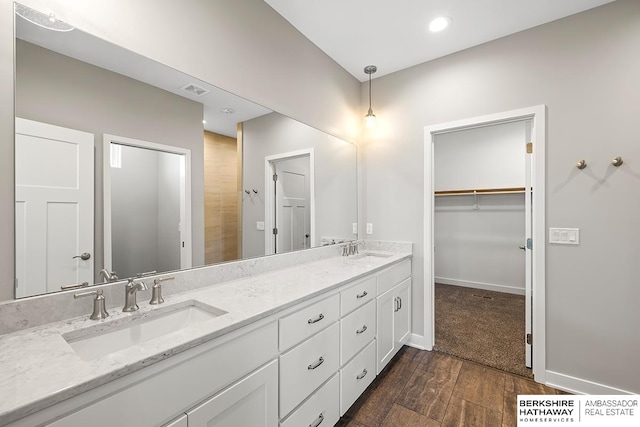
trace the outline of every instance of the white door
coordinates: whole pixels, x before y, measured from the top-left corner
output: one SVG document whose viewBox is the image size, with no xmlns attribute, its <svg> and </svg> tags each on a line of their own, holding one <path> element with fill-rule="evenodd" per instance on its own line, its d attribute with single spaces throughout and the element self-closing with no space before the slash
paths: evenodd
<svg viewBox="0 0 640 427">
<path fill-rule="evenodd" d="M 58 291 L 62 285 L 93 282 L 94 190 L 94 138 L 93 134 L 24 119 L 16 118 L 15 154 L 16 204 L 16 297 L 20 297 Z"/>
<path fill-rule="evenodd" d="M 276 226 L 277 232 L 275 253 L 281 253 L 308 248 L 310 236 L 310 225 L 309 216 L 310 212 L 308 204 L 309 183 L 308 179 L 309 169 L 309 157 L 302 157 L 274 163 L 274 173 L 277 177 L 276 184 L 276 214 Z"/>
<path fill-rule="evenodd" d="M 532 277 L 532 213 L 532 203 L 533 199 L 532 184 L 532 143 L 528 143 L 525 158 L 525 238 L 524 246 L 525 250 L 525 337 L 522 338 L 525 340 L 525 367 L 532 368 L 532 286 L 533 282 Z M 527 140 L 530 140 L 530 121 L 527 125 Z"/>
</svg>

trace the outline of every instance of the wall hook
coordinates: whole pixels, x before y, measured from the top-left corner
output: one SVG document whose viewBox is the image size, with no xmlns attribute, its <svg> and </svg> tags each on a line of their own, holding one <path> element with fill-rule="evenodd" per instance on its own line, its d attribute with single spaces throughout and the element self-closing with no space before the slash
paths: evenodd
<svg viewBox="0 0 640 427">
<path fill-rule="evenodd" d="M 253 193 L 258 194 L 258 190 L 254 189 L 252 189 Z"/>
<path fill-rule="evenodd" d="M 617 156 L 619 157 L 614 158 L 611 163 L 613 166 L 618 167 L 622 165 L 623 164 L 623 160 L 621 156 Z"/>
<path fill-rule="evenodd" d="M 249 195 L 250 195 L 250 191 L 245 189 L 244 192 Z"/>
<path fill-rule="evenodd" d="M 581 170 L 587 167 L 587 164 L 585 160 L 581 160 L 577 162 L 576 167 Z"/>
</svg>

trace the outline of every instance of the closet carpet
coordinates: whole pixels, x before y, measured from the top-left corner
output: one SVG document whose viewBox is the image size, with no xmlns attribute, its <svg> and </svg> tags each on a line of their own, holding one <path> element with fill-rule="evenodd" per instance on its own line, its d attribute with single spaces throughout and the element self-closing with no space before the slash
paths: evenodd
<svg viewBox="0 0 640 427">
<path fill-rule="evenodd" d="M 533 378 L 531 370 L 525 367 L 525 346 L 524 342 L 525 326 L 525 296 L 448 285 L 436 284 L 435 289 L 435 343 L 434 350 L 529 378 Z"/>
</svg>

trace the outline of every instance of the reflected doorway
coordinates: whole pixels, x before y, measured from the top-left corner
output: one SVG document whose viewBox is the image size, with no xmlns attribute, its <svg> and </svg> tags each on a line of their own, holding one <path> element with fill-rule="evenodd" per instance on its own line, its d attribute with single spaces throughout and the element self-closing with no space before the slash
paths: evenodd
<svg viewBox="0 0 640 427">
<path fill-rule="evenodd" d="M 105 135 L 104 195 L 105 249 L 105 268 L 116 273 L 120 277 L 131 277 L 143 273 L 155 271 L 172 271 L 191 267 L 190 186 L 187 179 L 190 174 L 190 150 L 114 136 Z"/>
<path fill-rule="evenodd" d="M 267 191 L 265 199 L 265 217 L 267 221 L 267 227 L 265 235 L 265 254 L 283 253 L 312 247 L 314 236 L 314 184 L 313 149 L 267 157 L 265 167 L 265 187 Z"/>
</svg>

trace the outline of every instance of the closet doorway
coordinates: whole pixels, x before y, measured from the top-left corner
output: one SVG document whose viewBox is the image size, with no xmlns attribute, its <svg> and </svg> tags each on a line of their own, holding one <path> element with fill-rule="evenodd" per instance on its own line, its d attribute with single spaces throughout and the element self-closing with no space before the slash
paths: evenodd
<svg viewBox="0 0 640 427">
<path fill-rule="evenodd" d="M 432 256 L 425 257 L 425 307 L 430 313 L 431 325 L 426 325 L 427 347 L 448 353 L 521 375 L 530 376 L 539 372 L 544 359 L 533 355 L 534 325 L 542 316 L 535 316 L 534 305 L 537 310 L 545 309 L 531 298 L 544 296 L 544 275 L 534 274 L 534 262 L 539 270 L 540 255 L 534 260 L 533 241 L 538 236 L 540 253 L 544 246 L 544 218 L 540 209 L 544 196 L 543 151 L 534 157 L 534 147 L 543 146 L 544 106 L 530 109 L 473 119 L 427 128 L 425 154 L 425 246 L 433 248 Z M 537 336 L 544 337 L 544 330 L 537 330 Z"/>
</svg>

